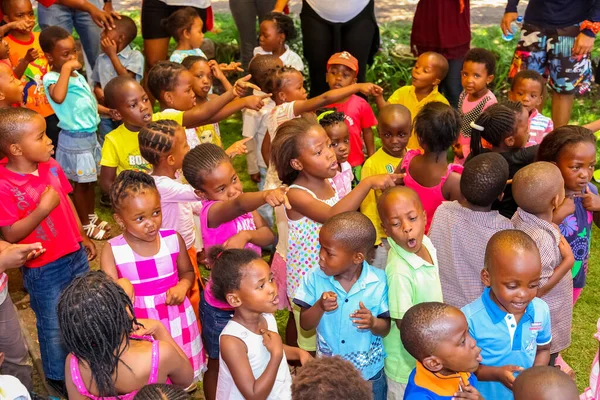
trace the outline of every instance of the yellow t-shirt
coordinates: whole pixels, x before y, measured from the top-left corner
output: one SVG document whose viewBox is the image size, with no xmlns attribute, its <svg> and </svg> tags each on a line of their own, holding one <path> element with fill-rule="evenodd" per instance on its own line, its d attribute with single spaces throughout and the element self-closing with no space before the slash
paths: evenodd
<svg viewBox="0 0 600 400">
<path fill-rule="evenodd" d="M 402 158 L 396 158 L 386 153 L 382 147 L 366 160 L 362 168 L 361 176 L 361 180 L 369 176 L 388 173 L 389 174 L 393 173 L 402 160 Z M 381 243 L 381 238 L 388 237 L 381 226 L 381 222 L 377 208 L 377 201 L 382 192 L 371 190 L 369 192 L 361 204 L 360 211 L 369 218 L 375 227 L 377 232 L 376 246 Z"/>
<path fill-rule="evenodd" d="M 438 91 L 438 86 L 435 86 L 430 94 L 420 101 L 416 98 L 414 86 L 409 85 L 398 89 L 389 97 L 388 102 L 391 104 L 401 104 L 408 108 L 411 114 L 413 120 L 424 105 L 430 102 L 438 101 L 449 105 L 449 103 L 445 97 Z M 417 138 L 413 130 L 407 146 L 407 148 L 414 149 L 422 149 L 419 145 Z"/>
<path fill-rule="evenodd" d="M 145 172 L 150 172 L 151 166 L 141 155 L 139 146 L 138 135 L 139 132 L 134 132 L 126 128 L 124 123 L 117 128 L 106 135 L 102 151 L 101 166 L 117 168 L 117 175 L 124 170 L 133 170 Z M 175 112 L 160 112 L 152 114 L 152 121 L 156 121 L 164 119 L 176 121 L 181 126 L 183 119 L 183 112 L 179 111 Z"/>
</svg>

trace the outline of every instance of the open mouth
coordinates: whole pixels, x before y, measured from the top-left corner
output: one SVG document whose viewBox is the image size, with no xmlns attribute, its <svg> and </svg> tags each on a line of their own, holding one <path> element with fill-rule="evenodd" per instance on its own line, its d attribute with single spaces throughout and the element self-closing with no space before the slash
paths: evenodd
<svg viewBox="0 0 600 400">
<path fill-rule="evenodd" d="M 337 169 L 338 167 L 338 163 L 339 162 L 335 161 L 331 164 L 330 169 Z"/>
<path fill-rule="evenodd" d="M 279 296 L 277 295 L 273 298 L 272 303 L 274 305 L 278 305 L 279 303 Z"/>
<path fill-rule="evenodd" d="M 152 115 L 150 114 L 146 114 L 143 116 L 143 120 L 146 122 L 147 122 L 151 121 L 152 117 Z"/>
<path fill-rule="evenodd" d="M 481 357 L 481 353 L 479 353 L 476 359 L 480 364 L 483 360 L 482 355 Z"/>
<path fill-rule="evenodd" d="M 514 306 L 513 307 L 520 310 L 525 308 L 527 305 L 527 303 L 525 302 L 512 302 L 510 303 Z"/>
<path fill-rule="evenodd" d="M 407 240 L 407 246 L 410 248 L 415 248 L 417 244 L 417 240 L 413 238 Z"/>
</svg>

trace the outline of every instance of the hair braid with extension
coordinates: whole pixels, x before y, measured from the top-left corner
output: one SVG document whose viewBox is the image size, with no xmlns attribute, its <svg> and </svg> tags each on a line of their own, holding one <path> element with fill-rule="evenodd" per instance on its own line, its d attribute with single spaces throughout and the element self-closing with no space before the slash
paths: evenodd
<svg viewBox="0 0 600 400">
<path fill-rule="evenodd" d="M 193 149 L 184 157 L 182 169 L 185 178 L 195 189 L 200 190 L 204 181 L 204 174 L 208 173 L 219 165 L 224 162 L 230 162 L 230 159 L 222 148 L 212 143 L 205 143 L 199 145 Z"/>
<path fill-rule="evenodd" d="M 145 127 L 142 127 L 139 133 L 139 143 L 141 156 L 154 166 L 158 165 L 161 157 L 167 155 L 169 151 L 171 151 L 174 141 L 174 136 L 178 128 L 183 129 L 177 122 L 170 120 L 159 120 L 157 121 L 148 123 Z"/>
<path fill-rule="evenodd" d="M 131 300 L 120 286 L 114 282 L 102 271 L 92 271 L 73 280 L 60 296 L 57 309 L 58 320 L 62 338 L 68 351 L 87 364 L 99 393 L 99 397 L 118 396 L 113 379 L 114 374 L 123 354 L 129 345 L 129 337 L 138 323 L 133 313 L 134 308 Z"/>
<path fill-rule="evenodd" d="M 147 85 L 152 95 L 157 99 L 161 100 L 161 92 L 174 90 L 179 76 L 184 71 L 188 70 L 181 64 L 168 61 L 159 61 L 149 70 L 147 80 Z"/>
<path fill-rule="evenodd" d="M 261 88 L 267 93 L 271 93 L 274 99 L 283 88 L 286 82 L 286 75 L 292 73 L 301 73 L 293 67 L 284 66 L 282 67 L 278 66 L 268 71 L 265 77 L 264 88 Z"/>
<path fill-rule="evenodd" d="M 474 123 L 483 128 L 483 132 L 473 127 L 471 135 L 471 153 L 475 156 L 481 153 L 483 149 L 481 142 L 481 137 L 495 147 L 499 147 L 505 138 L 513 134 L 516 128 L 517 120 L 516 113 L 522 111 L 522 107 L 521 103 L 515 102 L 507 102 L 502 104 L 495 104 L 486 109 L 477 119 Z"/>
<path fill-rule="evenodd" d="M 152 176 L 146 173 L 132 170 L 124 170 L 116 178 L 111 187 L 109 195 L 113 209 L 118 212 L 121 208 L 122 201 L 130 196 L 144 193 L 147 191 L 155 191 L 158 193 L 155 182 Z"/>
</svg>

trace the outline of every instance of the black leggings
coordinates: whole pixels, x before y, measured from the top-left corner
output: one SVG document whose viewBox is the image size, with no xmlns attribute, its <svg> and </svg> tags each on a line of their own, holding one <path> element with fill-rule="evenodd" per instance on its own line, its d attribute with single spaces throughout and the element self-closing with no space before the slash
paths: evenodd
<svg viewBox="0 0 600 400">
<path fill-rule="evenodd" d="M 347 51 L 357 58 L 359 65 L 358 82 L 365 82 L 366 67 L 372 60 L 379 47 L 379 29 L 375 17 L 373 0 L 355 17 L 346 23 L 333 23 L 323 19 L 313 10 L 307 2 L 303 0 L 302 10 L 300 15 L 303 40 L 304 55 L 308 63 L 311 86 L 310 91 L 310 97 L 315 97 L 329 90 L 325 77 L 327 60 L 336 52 Z"/>
</svg>

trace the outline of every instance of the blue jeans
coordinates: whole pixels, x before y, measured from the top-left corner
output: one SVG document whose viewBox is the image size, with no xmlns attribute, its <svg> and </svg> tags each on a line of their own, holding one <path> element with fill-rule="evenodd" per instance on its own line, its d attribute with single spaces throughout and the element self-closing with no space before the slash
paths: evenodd
<svg viewBox="0 0 600 400">
<path fill-rule="evenodd" d="M 115 121 L 110 118 L 101 117 L 99 126 L 98 127 L 98 141 L 101 147 L 103 146 L 106 135 L 118 127 L 122 123 L 119 121 Z"/>
<path fill-rule="evenodd" d="M 64 256 L 55 261 L 38 268 L 21 267 L 25 287 L 30 295 L 30 304 L 36 316 L 39 342 L 43 367 L 46 378 L 56 380 L 64 380 L 65 361 L 67 353 L 62 341 L 58 323 L 57 308 L 60 294 L 72 281 L 75 277 L 85 274 L 90 270 L 86 251 L 81 246 L 79 250 Z"/>
<path fill-rule="evenodd" d="M 70 33 L 75 29 L 79 36 L 84 51 L 88 61 L 93 69 L 97 58 L 101 50 L 100 41 L 100 36 L 101 30 L 93 21 L 91 17 L 88 13 L 68 7 L 63 5 L 55 4 L 47 8 L 38 3 L 38 20 L 39 24 L 42 29 L 52 26 L 60 26 Z M 90 0 L 88 1 L 102 11 L 103 6 L 99 0 Z M 87 72 L 91 75 L 91 70 Z"/>
<path fill-rule="evenodd" d="M 387 396 L 387 381 L 385 373 L 383 367 L 376 375 L 369 379 L 372 384 L 373 400 L 386 400 Z"/>
</svg>

